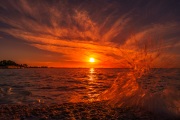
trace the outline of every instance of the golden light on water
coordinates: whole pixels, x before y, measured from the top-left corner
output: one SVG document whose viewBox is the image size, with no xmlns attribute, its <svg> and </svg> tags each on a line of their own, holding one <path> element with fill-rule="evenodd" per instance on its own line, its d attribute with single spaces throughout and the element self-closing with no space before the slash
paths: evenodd
<svg viewBox="0 0 180 120">
<path fill-rule="evenodd" d="M 89 74 L 90 72 L 90 74 L 94 73 L 94 68 L 90 68 Z"/>
<path fill-rule="evenodd" d="M 90 58 L 89 61 L 89 62 L 94 63 L 95 61 L 95 59 L 94 58 Z"/>
</svg>

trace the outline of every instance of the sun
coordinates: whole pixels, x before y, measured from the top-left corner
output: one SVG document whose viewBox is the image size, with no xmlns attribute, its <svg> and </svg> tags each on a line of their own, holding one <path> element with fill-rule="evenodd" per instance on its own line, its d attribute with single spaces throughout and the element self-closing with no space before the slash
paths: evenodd
<svg viewBox="0 0 180 120">
<path fill-rule="evenodd" d="M 89 61 L 89 62 L 94 63 L 95 61 L 95 59 L 94 58 L 90 58 Z"/>
</svg>

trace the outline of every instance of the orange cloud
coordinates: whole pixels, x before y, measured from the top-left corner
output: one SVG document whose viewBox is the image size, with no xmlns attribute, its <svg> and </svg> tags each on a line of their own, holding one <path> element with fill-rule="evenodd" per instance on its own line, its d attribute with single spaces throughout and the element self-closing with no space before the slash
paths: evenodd
<svg viewBox="0 0 180 120">
<path fill-rule="evenodd" d="M 169 23 L 162 25 L 158 25 L 156 24 L 147 26 L 142 30 L 136 33 L 132 36 L 129 35 L 126 40 L 122 40 L 123 34 L 124 29 L 133 21 L 131 17 L 132 11 L 125 13 L 114 20 L 112 14 L 108 14 L 105 18 L 102 23 L 94 20 L 88 11 L 79 7 L 67 8 L 67 3 L 63 2 L 60 4 L 52 6 L 48 4 L 41 4 L 39 3 L 35 4 L 25 0 L 22 0 L 17 4 L 10 3 L 10 7 L 18 12 L 17 17 L 9 16 L 4 16 L 0 17 L 0 21 L 7 24 L 12 27 L 8 28 L 0 28 L 0 31 L 19 39 L 26 41 L 29 45 L 37 48 L 42 50 L 54 52 L 63 54 L 64 59 L 61 57 L 59 61 L 63 62 L 67 65 L 71 62 L 75 64 L 78 63 L 80 67 L 88 61 L 89 57 L 93 56 L 97 61 L 97 66 L 113 66 L 124 67 L 129 66 L 128 63 L 125 64 L 126 59 L 135 59 L 137 57 L 136 54 L 141 53 L 142 43 L 145 43 L 151 47 L 148 52 L 154 56 L 156 56 L 156 52 L 159 46 L 152 46 L 147 41 L 149 35 L 154 35 L 153 40 L 158 35 L 163 36 L 167 32 L 176 28 L 177 23 Z M 171 46 L 168 42 L 164 42 L 161 48 L 166 48 Z M 46 64 L 54 64 L 50 62 Z"/>
</svg>

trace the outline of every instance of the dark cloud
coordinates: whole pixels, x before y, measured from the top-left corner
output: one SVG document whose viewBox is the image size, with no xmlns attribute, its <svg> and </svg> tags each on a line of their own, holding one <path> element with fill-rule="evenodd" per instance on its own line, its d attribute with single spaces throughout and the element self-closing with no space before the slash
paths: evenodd
<svg viewBox="0 0 180 120">
<path fill-rule="evenodd" d="M 45 26 L 51 28 L 55 28 L 55 27 L 72 29 L 76 28 L 80 32 L 84 32 L 89 30 L 93 31 L 92 27 L 96 26 L 88 22 L 86 25 L 87 19 L 82 20 L 82 18 L 79 18 L 83 21 L 79 21 L 74 17 L 80 12 L 85 12 L 93 23 L 95 23 L 97 27 L 101 27 L 98 31 L 100 35 L 107 34 L 110 29 L 114 29 L 113 27 L 114 23 L 117 23 L 115 30 L 119 33 L 114 33 L 111 38 L 111 41 L 118 43 L 119 42 L 123 42 L 128 39 L 131 34 L 135 34 L 150 28 L 157 24 L 176 23 L 180 20 L 179 13 L 180 12 L 179 8 L 180 2 L 177 0 L 168 1 L 170 0 L 161 0 L 157 1 L 153 0 L 149 1 L 150 0 L 136 0 L 138 1 L 130 0 L 111 0 L 113 1 L 105 0 L 90 1 L 88 0 L 83 1 L 81 0 L 77 1 L 77 0 L 60 1 L 56 0 L 50 1 L 46 1 L 42 0 L 38 1 L 34 1 L 30 0 L 26 1 L 21 1 L 2 1 L 0 9 L 0 14 L 3 19 L 0 23 L 2 27 L 15 27 L 18 29 L 22 29 L 29 32 L 41 33 L 42 31 L 37 31 L 29 25 L 25 25 L 28 24 L 34 23 L 38 25 Z M 72 39 L 73 35 L 72 37 L 70 33 L 65 36 L 57 36 L 63 38 Z M 6 23 L 6 19 L 12 19 L 11 23 Z M 91 40 L 90 36 L 85 36 L 84 40 L 85 39 Z M 125 26 L 121 25 L 128 19 L 128 21 Z M 78 38 L 83 39 L 81 36 L 76 36 L 74 39 Z M 116 22 L 121 18 L 122 18 L 121 22 Z M 24 21 L 20 23 L 17 21 Z M 12 22 L 18 22 L 13 24 Z M 118 32 L 118 26 L 120 30 Z M 46 31 L 43 31 L 46 35 Z"/>
</svg>

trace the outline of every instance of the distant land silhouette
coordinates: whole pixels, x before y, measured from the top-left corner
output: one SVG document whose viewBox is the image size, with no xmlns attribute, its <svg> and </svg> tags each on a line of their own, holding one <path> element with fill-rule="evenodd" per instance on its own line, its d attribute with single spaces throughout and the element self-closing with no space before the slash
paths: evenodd
<svg viewBox="0 0 180 120">
<path fill-rule="evenodd" d="M 15 62 L 11 60 L 4 60 L 0 61 L 0 69 L 14 69 L 27 68 L 49 68 L 46 66 L 30 66 L 26 64 L 18 64 Z"/>
</svg>

